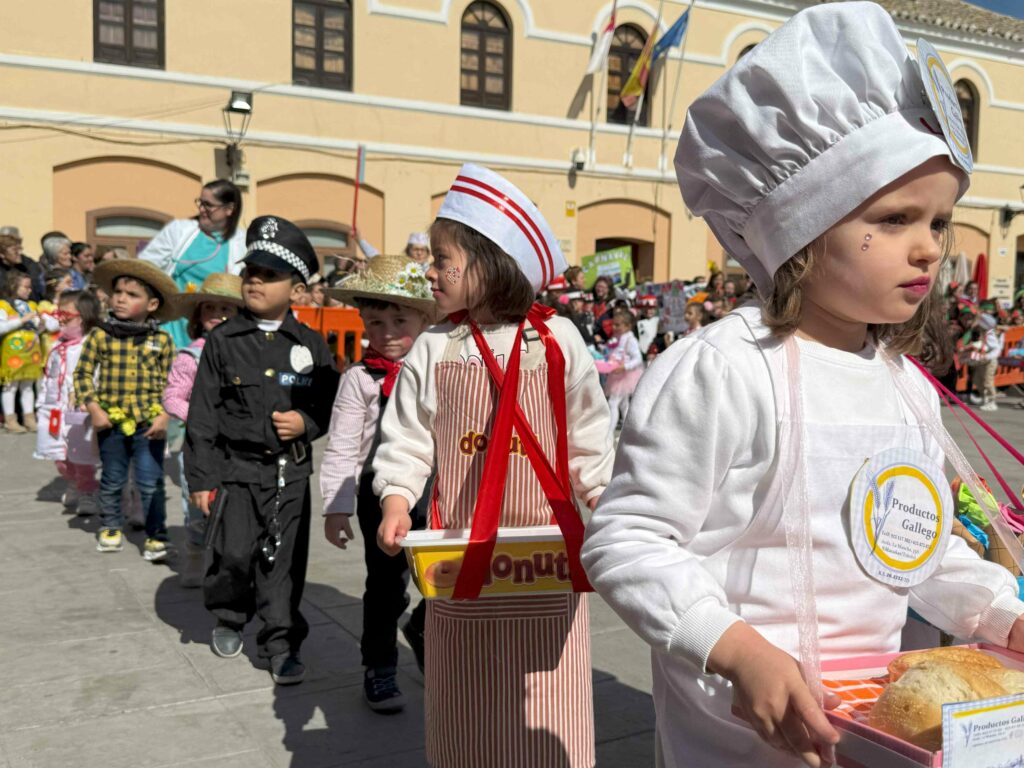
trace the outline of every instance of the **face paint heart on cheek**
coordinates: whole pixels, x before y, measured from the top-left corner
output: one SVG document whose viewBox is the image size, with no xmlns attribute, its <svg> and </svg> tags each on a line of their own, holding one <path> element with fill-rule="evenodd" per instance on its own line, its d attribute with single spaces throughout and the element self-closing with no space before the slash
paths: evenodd
<svg viewBox="0 0 1024 768">
<path fill-rule="evenodd" d="M 461 280 L 462 272 L 460 268 L 456 266 L 453 266 L 446 269 L 445 273 L 445 277 L 448 282 L 453 285 L 457 284 Z"/>
</svg>

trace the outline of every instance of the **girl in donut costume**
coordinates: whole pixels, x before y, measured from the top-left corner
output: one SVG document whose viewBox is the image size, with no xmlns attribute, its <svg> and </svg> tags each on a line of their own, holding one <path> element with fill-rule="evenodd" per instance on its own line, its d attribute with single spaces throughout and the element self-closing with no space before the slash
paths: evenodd
<svg viewBox="0 0 1024 768">
<path fill-rule="evenodd" d="M 967 190 L 972 161 L 952 84 L 934 47 L 919 39 L 913 56 L 889 15 L 875 2 L 816 4 L 798 13 L 753 49 L 690 106 L 674 163 L 684 200 L 753 276 L 761 299 L 675 343 L 650 366 L 635 393 L 619 443 L 614 476 L 588 526 L 582 557 L 594 587 L 651 648 L 658 765 L 669 767 L 709 766 L 775 768 L 827 764 L 839 735 L 821 711 L 838 703 L 822 690 L 820 661 L 897 652 L 909 608 L 954 635 L 1024 651 L 1024 607 L 1010 572 L 981 559 L 950 531 L 953 510 L 942 462 L 967 465 L 939 420 L 938 397 L 907 354 L 918 354 L 931 313 L 942 300 L 937 274 L 947 248 L 954 206 Z M 700 452 L 685 447 L 695 433 L 702 435 Z"/>
<path fill-rule="evenodd" d="M 612 458 L 608 441 L 608 412 L 593 361 L 573 323 L 532 302 L 538 291 L 568 267 L 552 232 L 532 202 L 506 179 L 485 168 L 465 164 L 448 193 L 431 230 L 433 265 L 427 273 L 439 311 L 450 319 L 420 335 L 407 356 L 382 425 L 382 441 L 373 463 L 375 493 L 382 498 L 383 519 L 378 538 L 383 550 L 394 554 L 410 526 L 408 511 L 422 495 L 436 460 L 437 473 L 430 528 L 472 528 L 473 534 L 460 570 L 433 576 L 455 581 L 454 599 L 429 601 L 426 625 L 426 741 L 428 762 L 438 768 L 592 766 L 595 762 L 587 601 L 582 592 L 590 589 L 578 559 L 582 530 L 577 502 L 594 507 L 610 476 Z M 548 525 L 555 518 L 565 534 L 574 593 L 492 598 L 477 597 L 492 550 L 485 544 L 488 526 Z"/>
</svg>

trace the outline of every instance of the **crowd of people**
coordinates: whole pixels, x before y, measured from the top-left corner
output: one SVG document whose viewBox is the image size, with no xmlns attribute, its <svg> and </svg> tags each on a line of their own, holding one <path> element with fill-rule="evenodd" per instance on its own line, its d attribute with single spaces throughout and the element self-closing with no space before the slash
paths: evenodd
<svg viewBox="0 0 1024 768">
<path fill-rule="evenodd" d="M 313 441 L 327 438 L 320 474 L 324 538 L 344 550 L 360 527 L 367 573 L 361 642 L 365 702 L 378 713 L 406 706 L 396 675 L 398 631 L 405 634 L 424 677 L 427 762 L 435 766 L 594 766 L 595 744 L 587 592 L 595 590 L 652 649 L 659 765 L 818 766 L 832 762 L 839 734 L 822 710 L 838 704 L 822 687 L 821 661 L 897 653 L 911 610 L 937 630 L 1024 653 L 1024 607 L 1015 573 L 979 557 L 953 530 L 943 453 L 950 444 L 929 382 L 906 356 L 915 354 L 938 375 L 954 357 L 977 369 L 982 407 L 994 406 L 990 360 L 999 345 L 1000 308 L 983 304 L 973 285 L 943 293 L 936 283 L 954 204 L 968 189 L 971 164 L 943 134 L 921 76 L 892 20 L 878 5 L 841 3 L 805 8 L 750 52 L 690 107 L 678 148 L 677 170 L 683 197 L 751 277 L 718 274 L 658 291 L 624 291 L 607 275 L 588 285 L 581 269 L 570 269 L 545 218 L 525 193 L 492 169 L 463 165 L 427 234 L 414 237 L 404 255 L 365 254 L 344 279 L 317 280 L 321 261 L 301 229 L 279 216 L 260 216 L 240 231 L 241 199 L 227 181 L 204 185 L 195 218 L 170 223 L 137 259 L 106 259 L 73 289 L 74 247 L 44 242 L 46 272 L 7 256 L 4 417 L 38 412 L 36 456 L 56 463 L 79 513 L 99 516 L 95 548 L 106 556 L 124 551 L 126 515 L 137 496 L 147 561 L 170 557 L 163 463 L 169 451 L 181 476 L 186 584 L 201 587 L 204 606 L 216 618 L 210 649 L 227 660 L 242 653 L 245 625 L 258 617 L 257 651 L 277 685 L 299 684 L 306 674 L 300 650 L 310 628 L 301 611 L 312 519 Z M 339 370 L 325 340 L 297 321 L 291 307 L 321 295 L 358 309 L 368 342 L 362 359 Z M 486 593 L 503 573 L 494 554 L 499 541 L 523 544 L 556 522 L 560 555 L 529 550 L 524 562 L 561 582 L 549 592 Z M 451 592 L 418 603 L 407 620 L 409 568 L 400 550 L 436 531 L 452 549 L 419 577 Z M 1004 519 L 955 450 L 946 455 L 988 518 Z M 667 327 L 668 307 L 682 302 L 685 326 Z M 28 399 L 41 375 L 40 408 Z"/>
</svg>

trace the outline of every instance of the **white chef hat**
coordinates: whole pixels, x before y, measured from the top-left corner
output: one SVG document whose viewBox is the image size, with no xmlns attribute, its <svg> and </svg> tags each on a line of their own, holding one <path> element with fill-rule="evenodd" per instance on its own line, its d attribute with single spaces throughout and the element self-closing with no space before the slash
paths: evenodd
<svg viewBox="0 0 1024 768">
<path fill-rule="evenodd" d="M 534 204 L 516 187 L 500 175 L 486 168 L 472 164 L 464 164 L 449 190 L 438 213 L 437 217 L 458 221 L 481 233 L 514 259 L 537 293 L 569 267 L 549 225 Z"/>
<path fill-rule="evenodd" d="M 430 243 L 428 234 L 423 232 L 414 232 L 409 235 L 407 243 L 407 247 L 423 247 L 430 248 Z"/>
<path fill-rule="evenodd" d="M 928 62 L 928 86 L 888 13 L 872 1 L 815 5 L 796 14 L 739 61 L 689 108 L 675 158 L 678 182 L 688 208 L 704 218 L 724 248 L 744 265 L 762 294 L 770 291 L 774 274 L 781 265 L 887 185 L 935 156 L 946 155 L 963 169 L 958 198 L 966 192 L 972 162 L 961 117 L 946 72 L 936 54 Z M 934 51 L 926 41 L 918 40 L 918 49 Z M 950 135 L 962 140 L 959 152 Z"/>
</svg>

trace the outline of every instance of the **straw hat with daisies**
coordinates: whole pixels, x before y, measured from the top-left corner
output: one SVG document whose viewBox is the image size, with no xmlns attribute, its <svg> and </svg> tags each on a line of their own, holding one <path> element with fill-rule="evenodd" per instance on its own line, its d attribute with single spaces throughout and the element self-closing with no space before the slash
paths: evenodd
<svg viewBox="0 0 1024 768">
<path fill-rule="evenodd" d="M 437 315 L 437 308 L 426 273 L 426 267 L 404 255 L 390 255 L 380 254 L 370 258 L 364 271 L 347 277 L 337 286 L 326 290 L 327 294 L 333 298 L 349 304 L 360 298 L 387 302 L 416 309 L 424 313 L 433 321 Z"/>
</svg>

